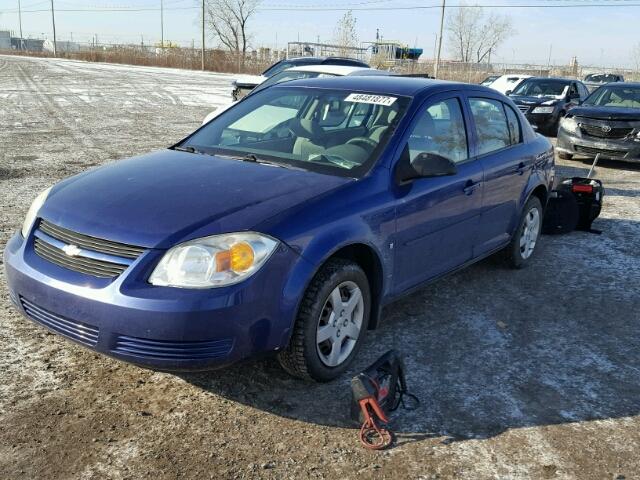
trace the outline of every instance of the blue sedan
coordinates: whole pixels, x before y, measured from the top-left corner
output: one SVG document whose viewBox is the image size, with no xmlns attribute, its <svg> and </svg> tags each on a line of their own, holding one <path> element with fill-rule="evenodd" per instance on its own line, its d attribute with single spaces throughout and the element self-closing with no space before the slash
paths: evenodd
<svg viewBox="0 0 640 480">
<path fill-rule="evenodd" d="M 252 95 L 169 149 L 121 161 L 69 178 L 36 196 L 20 231 L 11 238 L 3 254 L 11 298 L 23 315 L 55 332 L 99 352 L 140 365 L 163 370 L 210 369 L 274 351 L 283 367 L 294 376 L 326 382 L 341 374 L 354 358 L 366 332 L 380 325 L 382 306 L 426 283 L 499 251 L 515 269 L 530 263 L 538 247 L 543 213 L 554 176 L 554 155 L 549 141 L 535 133 L 510 99 L 486 87 L 412 78 L 376 77 L 346 77 L 288 82 Z"/>
</svg>

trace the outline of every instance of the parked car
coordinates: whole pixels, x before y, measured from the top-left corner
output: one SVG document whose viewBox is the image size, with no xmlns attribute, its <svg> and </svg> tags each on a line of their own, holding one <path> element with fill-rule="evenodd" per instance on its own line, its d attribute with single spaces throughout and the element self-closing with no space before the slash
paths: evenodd
<svg viewBox="0 0 640 480">
<path fill-rule="evenodd" d="M 294 67 L 298 67 L 312 65 L 333 65 L 370 68 L 367 63 L 356 59 L 344 57 L 298 57 L 296 58 L 285 59 L 275 63 L 258 76 L 254 75 L 244 75 L 232 82 L 232 99 L 235 101 L 239 100 L 248 94 L 254 88 L 272 76 L 285 70 Z"/>
<path fill-rule="evenodd" d="M 619 74 L 595 73 L 584 76 L 584 83 L 588 90 L 591 92 L 603 85 L 609 83 L 624 82 L 624 77 Z"/>
<path fill-rule="evenodd" d="M 496 74 L 494 75 L 490 75 L 488 76 L 480 82 L 480 85 L 484 86 L 488 86 L 501 76 L 502 75 Z"/>
<path fill-rule="evenodd" d="M 533 77 L 530 75 L 510 74 L 508 75 L 503 75 L 499 77 L 492 82 L 487 86 L 504 94 L 515 89 L 521 82 L 528 78 Z"/>
<path fill-rule="evenodd" d="M 102 353 L 144 366 L 166 370 L 209 369 L 274 351 L 288 373 L 324 382 L 342 374 L 353 359 L 367 331 L 381 324 L 381 307 L 422 285 L 500 251 L 515 269 L 531 263 L 538 245 L 543 212 L 554 177 L 554 151 L 548 139 L 536 134 L 507 97 L 482 86 L 411 78 L 352 76 L 287 82 L 257 92 L 169 149 L 109 164 L 65 180 L 37 195 L 20 230 L 10 239 L 3 254 L 11 300 L 24 315 L 47 328 Z"/>
<path fill-rule="evenodd" d="M 360 76 L 377 75 L 390 75 L 387 71 L 364 67 L 345 66 L 333 65 L 311 65 L 307 66 L 297 67 L 290 68 L 275 74 L 256 87 L 240 100 L 232 102 L 227 105 L 218 108 L 207 115 L 203 121 L 203 124 L 207 123 L 238 102 L 250 95 L 270 86 L 280 83 L 297 79 L 312 78 L 319 78 L 339 76 L 347 76 L 356 75 Z"/>
<path fill-rule="evenodd" d="M 525 80 L 511 92 L 507 93 L 525 116 L 540 132 L 553 136 L 557 134 L 560 119 L 564 117 L 569 109 L 581 103 L 588 95 L 588 90 L 580 81 L 560 78 L 553 78 L 533 77 Z"/>
<path fill-rule="evenodd" d="M 584 101 L 582 105 L 571 109 L 561 123 L 557 141 L 557 148 L 560 158 L 569 159 L 575 155 L 590 158 L 598 154 L 605 158 L 629 161 L 640 161 L 640 83 L 610 83 L 599 88 L 595 91 Z"/>
</svg>

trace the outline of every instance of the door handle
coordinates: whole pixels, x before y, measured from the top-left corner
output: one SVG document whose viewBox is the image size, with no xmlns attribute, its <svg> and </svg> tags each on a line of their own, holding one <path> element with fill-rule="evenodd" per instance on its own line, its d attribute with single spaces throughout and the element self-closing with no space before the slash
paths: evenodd
<svg viewBox="0 0 640 480">
<path fill-rule="evenodd" d="M 470 196 L 468 195 L 472 195 L 475 190 L 480 186 L 481 182 L 475 182 L 475 183 L 470 180 L 468 181 L 467 181 L 466 185 L 463 189 L 464 194 Z"/>
<path fill-rule="evenodd" d="M 520 162 L 515 170 L 518 175 L 523 175 L 526 170 L 526 166 L 524 162 Z"/>
</svg>

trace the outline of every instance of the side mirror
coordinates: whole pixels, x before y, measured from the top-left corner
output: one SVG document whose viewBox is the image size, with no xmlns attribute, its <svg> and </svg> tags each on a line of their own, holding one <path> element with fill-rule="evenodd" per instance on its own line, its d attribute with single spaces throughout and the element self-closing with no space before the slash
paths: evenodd
<svg viewBox="0 0 640 480">
<path fill-rule="evenodd" d="M 402 184 L 414 179 L 454 175 L 458 172 L 455 163 L 451 160 L 445 157 L 432 153 L 421 152 L 412 162 L 410 159 L 408 145 L 404 150 L 396 171 L 396 179 L 397 183 Z"/>
<path fill-rule="evenodd" d="M 514 91 L 512 90 L 507 90 L 505 93 L 506 96 L 508 96 Z"/>
</svg>

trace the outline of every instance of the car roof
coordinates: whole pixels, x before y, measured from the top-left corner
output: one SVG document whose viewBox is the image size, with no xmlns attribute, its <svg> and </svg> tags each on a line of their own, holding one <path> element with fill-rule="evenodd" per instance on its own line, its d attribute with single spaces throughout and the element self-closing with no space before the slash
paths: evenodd
<svg viewBox="0 0 640 480">
<path fill-rule="evenodd" d="M 550 81 L 565 82 L 569 83 L 570 82 L 577 82 L 581 83 L 581 80 L 571 79 L 572 78 L 554 77 L 531 77 L 525 80 L 541 80 Z"/>
<path fill-rule="evenodd" d="M 458 89 L 466 90 L 484 91 L 494 93 L 496 92 L 489 88 L 471 84 L 413 77 L 403 77 L 379 75 L 371 76 L 360 76 L 355 75 L 349 76 L 331 77 L 295 80 L 275 85 L 271 88 L 284 88 L 293 86 L 323 88 L 330 89 L 359 91 L 382 95 L 411 96 L 417 96 L 423 93 Z"/>
<path fill-rule="evenodd" d="M 296 71 L 331 74 L 341 76 L 350 75 L 356 73 L 375 71 L 373 72 L 382 72 L 379 74 L 389 74 L 386 72 L 371 68 L 355 66 L 335 65 L 320 64 L 316 65 L 310 65 L 291 67 L 284 71 Z"/>
</svg>

